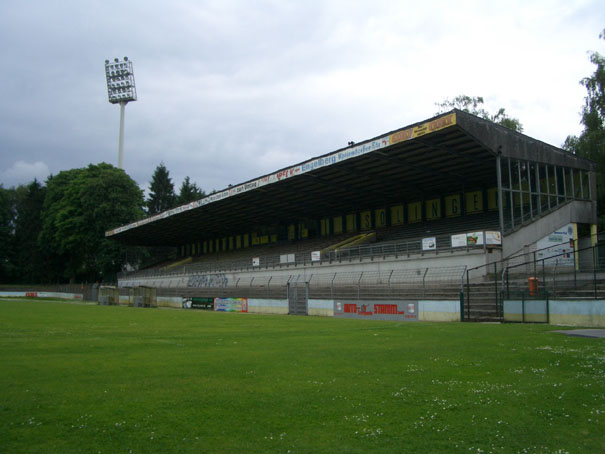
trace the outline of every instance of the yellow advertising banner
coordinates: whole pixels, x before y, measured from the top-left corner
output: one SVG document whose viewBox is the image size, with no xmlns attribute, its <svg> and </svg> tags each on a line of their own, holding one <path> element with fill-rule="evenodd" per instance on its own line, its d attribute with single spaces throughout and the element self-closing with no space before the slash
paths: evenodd
<svg viewBox="0 0 605 454">
<path fill-rule="evenodd" d="M 379 209 L 375 210 L 375 227 L 378 228 L 385 227 L 386 225 L 386 210 L 384 209 Z"/>
<path fill-rule="evenodd" d="M 372 219 L 371 212 L 372 211 L 369 210 L 361 212 L 361 230 L 368 230 L 372 228 Z"/>
<path fill-rule="evenodd" d="M 466 213 L 470 214 L 471 213 L 477 213 L 483 211 L 483 195 L 482 191 L 474 191 L 472 192 L 468 192 L 465 194 L 466 204 L 465 209 L 466 207 Z"/>
<path fill-rule="evenodd" d="M 422 215 L 421 213 L 422 205 L 420 201 L 412 203 L 408 203 L 408 221 L 409 223 L 413 223 L 422 221 Z"/>
<path fill-rule="evenodd" d="M 441 207 L 440 198 L 435 198 L 437 199 L 427 200 L 425 203 L 426 215 L 426 219 L 429 220 L 439 219 L 441 216 Z"/>
<path fill-rule="evenodd" d="M 488 210 L 491 211 L 497 211 L 498 209 L 498 188 L 496 187 L 494 188 L 490 188 L 487 190 L 488 204 Z"/>
<path fill-rule="evenodd" d="M 453 194 L 455 195 L 445 196 L 445 211 L 446 217 L 456 217 L 461 216 L 461 199 L 459 194 Z"/>
<path fill-rule="evenodd" d="M 333 226 L 334 232 L 334 234 L 339 234 L 343 233 L 343 224 L 341 215 L 333 218 L 333 222 L 334 228 Z"/>
<path fill-rule="evenodd" d="M 346 217 L 346 232 L 348 233 L 356 231 L 356 215 L 354 214 L 347 214 Z"/>
<path fill-rule="evenodd" d="M 390 145 L 409 140 L 430 133 L 447 128 L 456 124 L 456 113 L 452 113 L 445 116 L 429 122 L 391 134 L 389 137 L 389 141 Z"/>
<path fill-rule="evenodd" d="M 389 209 L 391 209 L 391 225 L 402 225 L 404 221 L 404 212 L 403 205 L 396 205 L 398 206 L 393 206 Z"/>
</svg>

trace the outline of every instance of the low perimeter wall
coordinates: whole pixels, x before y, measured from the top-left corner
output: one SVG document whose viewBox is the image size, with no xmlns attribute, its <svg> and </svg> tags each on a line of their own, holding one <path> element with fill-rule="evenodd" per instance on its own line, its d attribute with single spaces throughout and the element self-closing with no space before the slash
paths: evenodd
<svg viewBox="0 0 605 454">
<path fill-rule="evenodd" d="M 311 316 L 318 316 L 388 320 L 413 321 L 460 321 L 460 301 L 438 301 L 428 300 L 406 301 L 381 301 L 310 299 L 307 306 L 307 313 Z M 289 311 L 288 299 L 271 299 L 249 298 L 246 302 L 247 312 L 259 314 L 278 314 L 287 315 Z M 0 292 L 0 297 L 47 297 L 80 300 L 84 299 L 82 294 L 78 294 L 54 292 Z M 179 296 L 157 296 L 157 307 L 176 308 L 184 308 L 184 298 Z M 129 295 L 120 295 L 119 300 L 120 305 L 128 306 L 129 302 Z"/>
<path fill-rule="evenodd" d="M 45 298 L 74 299 L 72 300 L 83 300 L 83 294 L 56 292 L 20 292 L 4 291 L 0 291 L 0 297 L 10 297 Z"/>
<path fill-rule="evenodd" d="M 325 316 L 329 317 L 386 320 L 413 321 L 460 321 L 460 301 L 436 301 L 426 300 L 404 301 L 382 301 L 310 299 L 307 305 L 307 313 L 311 316 Z M 247 303 L 247 313 L 288 315 L 289 310 L 288 299 L 266 299 L 248 298 Z M 170 302 L 160 300 L 168 298 L 158 297 L 158 306 L 182 307 L 181 298 L 170 297 Z"/>
<path fill-rule="evenodd" d="M 600 300 L 505 300 L 503 306 L 503 311 L 504 321 L 515 322 L 528 322 L 547 323 L 555 325 L 562 325 L 596 327 L 600 327 L 605 326 L 605 300 Z"/>
</svg>

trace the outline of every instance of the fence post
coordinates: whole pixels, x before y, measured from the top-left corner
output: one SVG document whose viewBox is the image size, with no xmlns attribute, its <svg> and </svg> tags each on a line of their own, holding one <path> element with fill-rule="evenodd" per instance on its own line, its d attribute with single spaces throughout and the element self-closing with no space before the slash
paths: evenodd
<svg viewBox="0 0 605 454">
<path fill-rule="evenodd" d="M 425 298 L 425 283 L 426 275 L 428 272 L 429 268 L 427 267 L 423 276 L 422 294 L 422 298 Z"/>
<path fill-rule="evenodd" d="M 269 281 L 267 283 L 267 298 L 270 298 L 270 283 L 273 277 L 272 275 L 269 279 Z"/>
<path fill-rule="evenodd" d="M 555 266 L 553 272 L 553 279 L 552 292 L 555 298 L 556 298 L 556 274 L 559 258 L 555 259 Z"/>
<path fill-rule="evenodd" d="M 461 322 L 465 321 L 464 320 L 464 293 L 462 290 L 460 293 L 460 312 Z"/>
<path fill-rule="evenodd" d="M 577 273 L 578 263 L 576 253 L 577 248 L 578 244 L 577 243 L 578 239 L 574 239 L 573 242 L 573 249 L 574 247 L 573 253 L 573 257 L 574 277 L 574 289 L 577 289 Z"/>
<path fill-rule="evenodd" d="M 522 322 L 525 323 L 525 293 L 524 289 L 521 293 L 522 312 Z"/>
<path fill-rule="evenodd" d="M 469 316 L 466 318 L 470 319 L 470 287 L 469 274 L 469 270 L 466 271 L 467 285 L 466 302 L 468 310 L 467 315 Z"/>
<path fill-rule="evenodd" d="M 594 292 L 594 298 L 596 299 L 598 298 L 597 283 L 597 257 L 596 250 L 597 252 L 596 246 L 593 246 L 593 272 Z"/>
<path fill-rule="evenodd" d="M 494 262 L 494 277 L 495 291 L 496 305 L 497 311 L 499 306 L 498 295 L 498 279 L 497 266 L 497 262 Z"/>
<path fill-rule="evenodd" d="M 546 285 L 545 272 L 545 259 L 542 259 L 542 269 L 543 287 L 543 291 L 546 291 L 547 289 Z M 539 295 L 539 290 L 538 293 Z"/>
<path fill-rule="evenodd" d="M 337 274 L 336 272 L 335 272 L 331 282 L 331 299 L 334 300 L 334 281 Z"/>
<path fill-rule="evenodd" d="M 507 299 L 510 299 L 510 289 L 509 284 L 509 268 L 507 265 L 506 272 L 506 288 L 507 288 L 506 292 L 507 296 Z"/>
</svg>

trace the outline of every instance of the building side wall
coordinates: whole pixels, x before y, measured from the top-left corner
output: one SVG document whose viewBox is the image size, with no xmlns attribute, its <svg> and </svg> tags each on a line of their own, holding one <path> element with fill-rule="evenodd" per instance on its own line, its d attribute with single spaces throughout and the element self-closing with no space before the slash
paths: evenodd
<svg viewBox="0 0 605 454">
<path fill-rule="evenodd" d="M 558 209 L 503 237 L 502 252 L 503 257 L 508 257 L 521 251 L 524 247 L 529 245 L 552 233 L 556 229 L 569 223 L 579 223 L 596 224 L 596 212 L 594 208 L 594 203 L 589 201 L 571 201 Z"/>
</svg>

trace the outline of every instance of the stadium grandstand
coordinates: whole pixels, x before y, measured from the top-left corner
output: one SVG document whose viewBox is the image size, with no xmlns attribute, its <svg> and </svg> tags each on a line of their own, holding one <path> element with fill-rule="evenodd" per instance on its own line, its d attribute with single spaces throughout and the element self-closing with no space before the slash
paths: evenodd
<svg viewBox="0 0 605 454">
<path fill-rule="evenodd" d="M 158 258 L 155 265 L 120 273 L 117 290 L 123 299 L 139 288 L 153 288 L 158 300 L 219 310 L 409 320 L 502 319 L 502 288 L 522 290 L 528 282 L 526 275 L 541 276 L 540 288 L 545 288 L 554 268 L 567 269 L 577 289 L 583 263 L 594 264 L 596 247 L 596 183 L 594 162 L 460 110 L 452 111 L 233 186 L 196 201 L 106 232 L 106 236 L 129 246 L 151 246 L 171 253 Z"/>
</svg>

